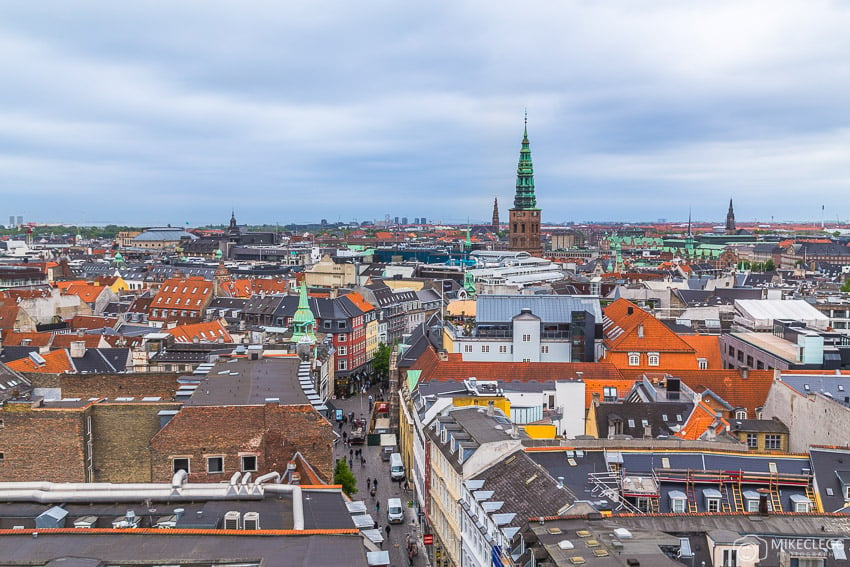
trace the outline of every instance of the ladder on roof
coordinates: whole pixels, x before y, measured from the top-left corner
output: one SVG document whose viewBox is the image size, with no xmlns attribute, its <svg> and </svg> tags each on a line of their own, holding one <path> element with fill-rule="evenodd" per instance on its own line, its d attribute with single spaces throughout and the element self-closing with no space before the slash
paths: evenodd
<svg viewBox="0 0 850 567">
<path fill-rule="evenodd" d="M 660 512 L 659 501 L 659 497 L 648 497 L 649 504 L 649 508 L 648 512 L 652 514 L 656 514 Z"/>
<path fill-rule="evenodd" d="M 781 501 L 780 489 L 778 481 L 778 473 L 771 472 L 769 479 L 770 500 L 772 508 L 772 512 L 783 512 Z"/>
<path fill-rule="evenodd" d="M 819 513 L 823 511 L 818 498 L 814 491 L 810 480 L 805 489 L 805 493 L 807 497 L 811 502 L 811 512 L 819 512 Z"/>
<path fill-rule="evenodd" d="M 740 482 L 731 483 L 732 494 L 733 498 L 734 512 L 745 512 L 746 510 L 744 505 L 741 487 Z"/>
<path fill-rule="evenodd" d="M 686 493 L 688 505 L 688 509 L 689 513 L 698 513 L 698 504 L 696 498 L 695 486 L 694 481 L 691 470 L 688 468 L 686 476 Z"/>
<path fill-rule="evenodd" d="M 728 484 L 724 482 L 721 477 L 719 484 L 718 489 L 721 494 L 720 511 L 722 513 L 730 513 L 732 510 L 732 504 L 730 501 Z"/>
</svg>

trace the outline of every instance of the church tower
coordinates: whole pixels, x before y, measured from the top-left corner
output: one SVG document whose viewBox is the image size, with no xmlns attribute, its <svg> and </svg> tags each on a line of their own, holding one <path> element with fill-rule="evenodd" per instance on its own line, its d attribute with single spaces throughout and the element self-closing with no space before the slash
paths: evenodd
<svg viewBox="0 0 850 567">
<path fill-rule="evenodd" d="M 732 235 L 737 233 L 734 213 L 732 199 L 730 198 L 729 208 L 727 214 L 726 219 L 725 230 L 725 234 Z"/>
<path fill-rule="evenodd" d="M 492 221 L 491 226 L 494 231 L 498 231 L 500 227 L 500 223 L 498 207 L 498 200 L 497 196 L 494 196 L 494 203 L 493 208 Z"/>
<path fill-rule="evenodd" d="M 533 168 L 529 141 L 527 134 L 527 116 L 526 114 L 524 133 L 517 171 L 516 191 L 514 205 L 509 211 L 509 249 L 513 251 L 526 251 L 535 256 L 542 256 L 542 245 L 540 235 L 540 211 L 537 207 L 534 186 Z"/>
</svg>

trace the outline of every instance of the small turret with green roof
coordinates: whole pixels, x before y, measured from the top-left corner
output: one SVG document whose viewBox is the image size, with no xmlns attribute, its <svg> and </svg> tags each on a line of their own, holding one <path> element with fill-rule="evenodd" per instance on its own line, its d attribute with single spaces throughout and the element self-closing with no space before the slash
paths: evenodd
<svg viewBox="0 0 850 567">
<path fill-rule="evenodd" d="M 292 341 L 297 343 L 308 341 L 312 343 L 318 342 L 315 334 L 316 320 L 309 306 L 306 284 L 302 282 L 299 294 L 299 303 L 291 323 L 293 330 Z"/>
</svg>

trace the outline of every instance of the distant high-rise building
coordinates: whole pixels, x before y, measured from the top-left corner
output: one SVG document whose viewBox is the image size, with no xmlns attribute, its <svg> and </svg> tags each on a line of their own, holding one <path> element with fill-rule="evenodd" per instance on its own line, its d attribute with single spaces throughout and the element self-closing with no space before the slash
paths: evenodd
<svg viewBox="0 0 850 567">
<path fill-rule="evenodd" d="M 14 228 L 15 224 L 15 217 L 14 215 L 10 215 L 9 220 L 9 228 Z"/>
<path fill-rule="evenodd" d="M 537 206 L 534 185 L 533 167 L 529 142 L 527 134 L 527 115 L 526 117 L 521 150 L 517 170 L 516 193 L 513 207 L 509 211 L 509 249 L 515 251 L 526 251 L 533 255 L 542 256 L 542 245 L 540 235 L 541 210 Z"/>
<path fill-rule="evenodd" d="M 737 233 L 734 213 L 732 199 L 730 198 L 729 206 L 726 218 L 725 233 L 728 235 L 736 234 Z"/>
<path fill-rule="evenodd" d="M 498 230 L 500 226 L 498 206 L 498 200 L 497 196 L 494 196 L 494 201 L 492 219 L 492 230 Z"/>
<path fill-rule="evenodd" d="M 394 224 L 398 225 L 399 223 L 399 218 L 400 217 L 396 216 L 394 218 Z"/>
<path fill-rule="evenodd" d="M 24 223 L 24 217 L 22 216 L 17 216 L 16 219 L 17 223 L 16 221 L 17 226 L 22 226 Z"/>
<path fill-rule="evenodd" d="M 401 217 L 401 224 L 403 225 L 407 225 L 408 223 L 408 218 L 406 217 Z"/>
</svg>

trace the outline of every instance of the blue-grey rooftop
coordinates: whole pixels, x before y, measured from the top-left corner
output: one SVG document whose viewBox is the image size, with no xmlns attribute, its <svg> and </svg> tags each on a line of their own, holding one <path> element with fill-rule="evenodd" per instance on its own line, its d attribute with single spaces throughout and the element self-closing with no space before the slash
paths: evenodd
<svg viewBox="0 0 850 567">
<path fill-rule="evenodd" d="M 602 313 L 599 301 L 596 297 L 559 295 L 480 295 L 476 301 L 476 319 L 478 323 L 509 323 L 513 317 L 519 314 L 523 308 L 528 308 L 545 323 L 571 323 L 573 311 L 586 311 L 593 314 L 597 322 L 602 322 Z"/>
</svg>

